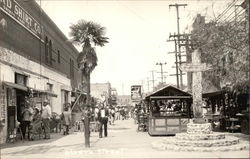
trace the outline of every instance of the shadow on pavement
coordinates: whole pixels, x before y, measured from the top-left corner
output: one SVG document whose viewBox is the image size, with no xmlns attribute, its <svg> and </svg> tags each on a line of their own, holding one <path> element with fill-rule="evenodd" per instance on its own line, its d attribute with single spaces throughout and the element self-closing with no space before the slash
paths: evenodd
<svg viewBox="0 0 250 159">
<path fill-rule="evenodd" d="M 6 153 L 3 154 L 6 155 L 21 155 L 38 154 L 44 154 L 48 152 L 49 151 L 56 152 L 54 151 L 61 152 L 66 151 L 68 149 L 73 149 L 71 148 L 77 149 L 77 148 L 79 149 L 84 148 L 84 143 L 80 143 L 76 144 L 62 145 L 61 146 L 55 145 L 41 145 L 30 147 L 25 148 L 27 149 L 23 149 L 18 151 Z"/>
<path fill-rule="evenodd" d="M 43 139 L 31 141 L 27 140 L 20 140 L 20 139 L 13 143 L 7 143 L 3 144 L 0 146 L 1 148 L 2 149 L 15 147 L 26 146 L 41 144 L 54 142 L 55 141 L 63 137 L 66 137 L 60 133 L 51 133 L 51 139 Z"/>
</svg>

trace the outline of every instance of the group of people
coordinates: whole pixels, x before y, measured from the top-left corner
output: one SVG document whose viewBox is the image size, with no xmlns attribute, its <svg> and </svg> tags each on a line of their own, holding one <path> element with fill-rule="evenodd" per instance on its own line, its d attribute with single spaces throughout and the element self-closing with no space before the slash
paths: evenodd
<svg viewBox="0 0 250 159">
<path fill-rule="evenodd" d="M 95 107 L 94 112 L 94 120 L 99 123 L 98 124 L 99 137 L 102 138 L 103 136 L 103 132 L 104 130 L 104 135 L 106 138 L 108 134 L 107 132 L 107 128 L 108 124 L 110 125 L 114 125 L 115 120 L 124 120 L 128 118 L 128 109 L 124 107 L 114 107 L 107 105 L 106 107 L 103 103 L 98 106 Z"/>
<path fill-rule="evenodd" d="M 28 139 L 30 140 L 34 140 L 36 135 L 40 135 L 44 130 L 44 139 L 50 139 L 50 123 L 52 119 L 52 112 L 50 104 L 49 106 L 49 102 L 46 98 L 43 102 L 43 106 L 41 111 L 39 107 L 32 107 L 27 101 L 26 103 L 23 110 L 22 109 L 21 116 L 22 118 L 20 128 L 21 126 L 22 135 L 24 140 L 26 137 L 26 132 L 28 129 Z M 63 134 L 65 135 L 69 134 L 69 128 L 72 122 L 71 109 L 70 105 L 71 104 L 67 103 L 64 105 L 64 109 L 60 117 L 62 126 L 63 126 Z"/>
<path fill-rule="evenodd" d="M 131 113 L 130 113 L 128 108 L 126 107 L 116 107 L 115 110 L 115 119 L 118 120 L 124 120 L 129 118 Z"/>
<path fill-rule="evenodd" d="M 52 116 L 51 108 L 48 100 L 44 100 L 42 110 L 41 110 L 37 107 L 32 107 L 27 101 L 21 113 L 21 123 L 20 125 L 22 133 L 23 139 L 27 138 L 26 137 L 26 130 L 30 130 L 28 132 L 28 139 L 33 140 L 34 140 L 35 135 L 41 133 L 42 129 L 42 124 L 44 128 L 45 139 L 50 139 L 50 120 Z M 31 136 L 30 134 L 31 132 Z"/>
<path fill-rule="evenodd" d="M 108 134 L 107 131 L 107 126 L 109 122 L 110 126 L 112 124 L 114 124 L 115 116 L 115 112 L 114 108 L 113 108 L 109 106 L 105 106 L 104 104 L 100 104 L 98 108 L 98 106 L 95 107 L 94 112 L 94 120 L 99 123 L 98 124 L 99 137 L 102 138 L 103 131 L 104 131 L 104 135 L 106 138 Z"/>
</svg>

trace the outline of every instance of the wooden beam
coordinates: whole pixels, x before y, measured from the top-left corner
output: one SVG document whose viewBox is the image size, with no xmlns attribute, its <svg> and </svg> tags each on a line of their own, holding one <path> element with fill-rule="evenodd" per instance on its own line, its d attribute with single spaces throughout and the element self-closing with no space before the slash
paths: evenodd
<svg viewBox="0 0 250 159">
<path fill-rule="evenodd" d="M 193 97 L 191 96 L 151 96 L 150 99 L 190 99 Z"/>
</svg>

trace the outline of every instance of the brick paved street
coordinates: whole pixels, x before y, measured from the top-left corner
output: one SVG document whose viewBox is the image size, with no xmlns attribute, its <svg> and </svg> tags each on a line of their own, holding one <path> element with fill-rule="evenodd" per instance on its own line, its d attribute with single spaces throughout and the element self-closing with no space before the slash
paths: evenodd
<svg viewBox="0 0 250 159">
<path fill-rule="evenodd" d="M 1 149 L 1 158 L 69 158 L 185 158 L 249 158 L 249 151 L 219 152 L 210 153 L 208 152 L 182 152 L 160 151 L 152 149 L 151 143 L 154 141 L 161 141 L 164 137 L 151 137 L 145 132 L 136 132 L 136 126 L 133 120 L 125 120 L 121 121 L 116 121 L 114 126 L 109 126 L 109 133 L 107 138 L 98 138 L 98 133 L 91 133 L 91 148 L 88 149 L 84 148 L 84 134 L 81 132 L 74 132 L 67 136 L 64 136 L 60 134 L 53 134 L 51 140 L 27 141 L 23 142 L 19 141 L 18 143 L 12 144 L 3 145 Z M 248 136 L 240 134 L 233 134 L 239 137 L 246 142 Z"/>
</svg>

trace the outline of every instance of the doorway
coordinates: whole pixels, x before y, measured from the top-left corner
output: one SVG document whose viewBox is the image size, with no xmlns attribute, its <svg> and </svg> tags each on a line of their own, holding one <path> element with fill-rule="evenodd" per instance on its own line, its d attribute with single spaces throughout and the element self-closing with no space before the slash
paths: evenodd
<svg viewBox="0 0 250 159">
<path fill-rule="evenodd" d="M 25 103 L 25 98 L 26 92 L 21 90 L 18 90 L 17 88 L 16 93 L 16 98 L 17 112 L 17 121 L 20 122 L 22 121 L 22 110 L 24 109 Z"/>
</svg>

